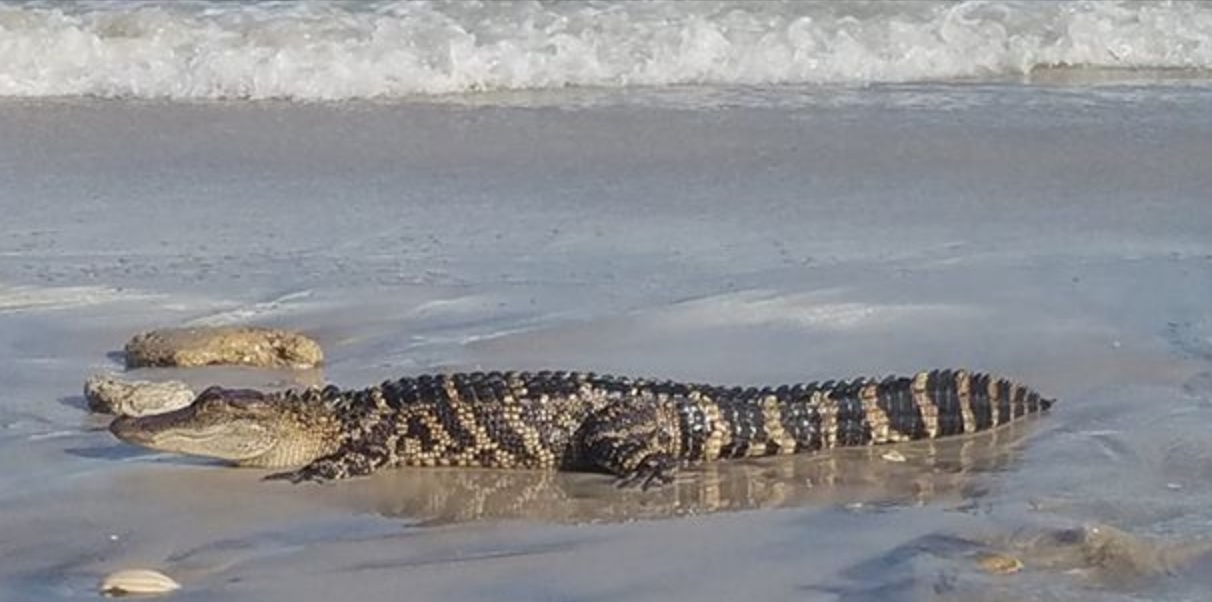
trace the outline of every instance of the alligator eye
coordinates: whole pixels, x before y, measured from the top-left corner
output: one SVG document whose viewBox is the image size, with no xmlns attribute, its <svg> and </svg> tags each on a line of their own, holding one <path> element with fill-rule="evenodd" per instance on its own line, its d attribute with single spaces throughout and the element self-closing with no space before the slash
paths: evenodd
<svg viewBox="0 0 1212 602">
<path fill-rule="evenodd" d="M 210 386 L 197 395 L 196 401 L 204 402 L 216 399 L 221 399 L 225 397 L 228 392 L 228 390 L 220 386 Z"/>
<path fill-rule="evenodd" d="M 228 409 L 255 409 L 260 407 L 264 404 L 265 398 L 264 394 L 258 391 L 249 389 L 229 389 L 213 386 L 200 393 L 196 399 L 195 404 L 198 410 L 204 412 L 213 412 Z"/>
<path fill-rule="evenodd" d="M 195 404 L 196 408 L 200 411 L 205 413 L 218 411 L 222 409 L 226 404 L 225 400 L 220 397 L 207 397 L 205 398 L 200 398 Z"/>
<path fill-rule="evenodd" d="M 239 398 L 237 399 L 230 400 L 229 404 L 232 408 L 237 409 L 256 410 L 266 407 L 264 400 L 260 399 Z"/>
<path fill-rule="evenodd" d="M 227 390 L 224 399 L 231 407 L 238 409 L 257 409 L 265 407 L 266 403 L 265 395 L 259 391 L 246 389 L 238 390 Z"/>
</svg>

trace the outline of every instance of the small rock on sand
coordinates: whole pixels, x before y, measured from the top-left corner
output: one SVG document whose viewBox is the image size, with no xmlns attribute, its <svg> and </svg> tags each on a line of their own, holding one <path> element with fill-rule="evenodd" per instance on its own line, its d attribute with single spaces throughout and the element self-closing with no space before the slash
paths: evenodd
<svg viewBox="0 0 1212 602">
<path fill-rule="evenodd" d="M 978 555 L 976 560 L 979 567 L 986 572 L 993 574 L 1011 574 L 1019 572 L 1023 567 L 1023 563 L 1016 557 L 1004 554 L 996 553 L 985 553 Z"/>
<path fill-rule="evenodd" d="M 87 379 L 84 386 L 84 393 L 89 409 L 95 412 L 129 416 L 142 416 L 162 413 L 178 409 L 189 405 L 195 397 L 194 393 L 185 383 L 178 381 L 155 382 L 147 381 L 128 381 L 111 374 L 94 374 Z"/>
<path fill-rule="evenodd" d="M 212 365 L 237 365 L 273 368 L 290 368 L 303 369 L 315 367 L 324 359 L 318 343 L 298 333 L 277 329 L 258 327 L 192 327 L 155 330 L 136 335 L 125 347 L 127 368 L 150 366 L 189 367 Z"/>
<path fill-rule="evenodd" d="M 177 582 L 160 572 L 148 569 L 128 569 L 115 572 L 104 578 L 100 586 L 101 593 L 107 596 L 116 596 L 139 595 L 144 596 L 164 594 L 177 590 L 181 587 Z"/>
</svg>

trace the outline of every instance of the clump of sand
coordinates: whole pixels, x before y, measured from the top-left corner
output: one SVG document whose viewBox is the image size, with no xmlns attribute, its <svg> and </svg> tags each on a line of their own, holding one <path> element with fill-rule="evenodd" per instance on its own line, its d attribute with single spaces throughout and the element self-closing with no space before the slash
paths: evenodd
<svg viewBox="0 0 1212 602">
<path fill-rule="evenodd" d="M 130 416 L 142 416 L 167 412 L 187 406 L 191 403 L 196 394 L 182 381 L 170 381 L 156 382 L 140 380 L 125 380 L 113 374 L 94 374 L 87 379 L 84 385 L 84 394 L 90 410 L 94 412 Z"/>
<path fill-rule="evenodd" d="M 152 366 L 163 367 L 190 367 L 212 365 L 238 365 L 271 368 L 288 368 L 303 369 L 315 367 L 323 360 L 322 350 L 317 342 L 297 332 L 261 327 L 192 327 L 154 330 L 136 335 L 125 346 L 127 368 Z"/>
</svg>

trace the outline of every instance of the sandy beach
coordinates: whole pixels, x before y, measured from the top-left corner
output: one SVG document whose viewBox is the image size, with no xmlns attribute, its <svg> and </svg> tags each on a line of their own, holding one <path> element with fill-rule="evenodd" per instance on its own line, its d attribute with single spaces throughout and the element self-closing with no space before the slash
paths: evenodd
<svg viewBox="0 0 1212 602">
<path fill-rule="evenodd" d="M 102 575 L 127 567 L 157 568 L 183 584 L 173 600 L 577 600 L 820 601 L 1201 600 L 1212 585 L 1212 264 L 1212 89 L 1206 77 L 1141 71 L 990 77 L 975 81 L 697 84 L 502 90 L 404 98 L 296 99 L 163 98 L 158 91 L 110 100 L 107 87 L 39 93 L 2 87 L 0 103 L 0 600 L 95 600 Z M 649 493 L 615 489 L 604 475 L 407 469 L 337 484 L 310 487 L 260 481 L 264 473 L 135 449 L 114 439 L 80 396 L 85 376 L 122 369 L 120 350 L 131 335 L 152 327 L 255 324 L 301 330 L 324 346 L 326 364 L 306 373 L 229 368 L 135 370 L 128 377 L 273 388 L 324 381 L 352 387 L 432 371 L 555 368 L 743 385 L 778 384 L 959 366 L 1006 375 L 1060 400 L 1049 414 L 997 433 L 897 447 L 900 458 L 868 449 L 688 469 L 671 488 Z M 992 555 L 1019 559 L 1022 570 L 1003 575 L 981 563 Z"/>
<path fill-rule="evenodd" d="M 1207 539 L 1209 447 L 1204 427 L 1212 403 L 1209 227 L 1209 94 L 1174 87 L 1153 103 L 1148 90 L 991 87 L 933 87 L 943 106 L 908 104 L 904 87 L 867 90 L 868 102 L 841 106 L 680 108 L 640 101 L 589 107 L 418 105 L 175 104 L 92 101 L 8 102 L 0 111 L 5 221 L 0 266 L 1 420 L 2 594 L 6 599 L 89 599 L 101 574 L 127 566 L 155 566 L 184 582 L 183 599 L 323 600 L 352 593 L 368 599 L 709 599 L 1081 599 L 1190 598 L 1206 587 L 1198 543 Z M 648 498 L 614 490 L 599 476 L 405 471 L 325 488 L 259 482 L 258 475 L 122 446 L 83 410 L 80 383 L 91 371 L 120 369 L 117 352 L 134 331 L 163 325 L 253 323 L 299 328 L 326 346 L 322 379 L 352 386 L 434 370 L 556 367 L 740 384 L 779 383 L 956 365 L 1008 374 L 1060 399 L 1057 409 L 1019 432 L 931 448 L 906 447 L 904 464 L 871 454 L 756 462 L 689 472 L 675 490 Z M 1104 561 L 1075 547 L 1059 565 L 1032 566 L 1013 576 L 987 575 L 971 558 L 983 549 L 1011 552 L 1016 534 L 1092 527 L 1123 529 L 1132 544 Z M 300 376 L 235 369 L 145 370 L 131 376 L 279 386 Z M 1163 568 L 1141 559 L 1164 552 L 1175 558 Z"/>
</svg>

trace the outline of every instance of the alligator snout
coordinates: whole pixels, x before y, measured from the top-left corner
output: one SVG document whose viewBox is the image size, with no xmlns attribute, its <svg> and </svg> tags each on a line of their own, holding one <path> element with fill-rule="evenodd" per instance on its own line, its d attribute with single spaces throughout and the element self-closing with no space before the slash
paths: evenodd
<svg viewBox="0 0 1212 602">
<path fill-rule="evenodd" d="M 129 416 L 119 416 L 110 423 L 109 429 L 112 434 L 119 439 L 126 442 L 138 445 L 146 445 L 150 443 L 151 439 L 148 435 L 146 429 L 140 427 L 138 418 Z"/>
</svg>

